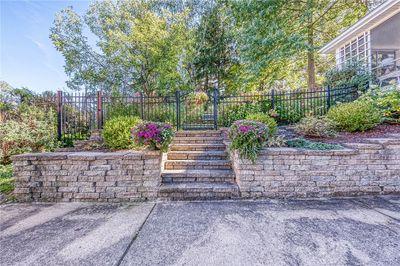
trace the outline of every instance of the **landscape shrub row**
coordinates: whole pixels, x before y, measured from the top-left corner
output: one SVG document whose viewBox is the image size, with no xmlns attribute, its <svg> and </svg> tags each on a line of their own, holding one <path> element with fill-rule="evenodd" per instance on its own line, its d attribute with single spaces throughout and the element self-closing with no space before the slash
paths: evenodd
<svg viewBox="0 0 400 266">
<path fill-rule="evenodd" d="M 142 121 L 139 117 L 121 116 L 117 116 L 108 120 L 105 124 L 103 131 L 104 142 L 109 149 L 116 150 L 121 150 L 144 146 L 158 150 L 167 151 L 174 135 L 172 127 L 169 123 L 163 123 Z"/>
<path fill-rule="evenodd" d="M 356 101 L 345 103 L 339 103 L 331 108 L 328 112 L 326 116 L 307 116 L 301 119 L 294 127 L 295 132 L 299 135 L 306 137 L 335 137 L 338 131 L 355 132 L 362 132 L 373 128 L 383 122 L 399 123 L 400 109 L 400 86 L 390 86 L 385 88 L 373 88 L 362 94 Z M 286 146 L 299 148 L 325 150 L 326 149 L 340 149 L 341 145 L 309 141 L 301 138 L 293 139 L 284 141 L 276 137 L 276 121 L 269 115 L 258 111 L 246 114 L 245 119 L 236 121 L 231 127 L 229 133 L 229 137 L 232 143 L 231 148 L 238 151 L 241 156 L 254 161 L 257 157 L 258 152 L 265 146 Z M 267 132 L 265 136 L 259 132 Z"/>
</svg>

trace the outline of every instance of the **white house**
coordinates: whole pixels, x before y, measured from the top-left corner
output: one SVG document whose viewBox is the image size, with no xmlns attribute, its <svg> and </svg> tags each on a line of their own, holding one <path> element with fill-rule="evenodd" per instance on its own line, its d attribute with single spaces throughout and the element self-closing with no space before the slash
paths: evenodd
<svg viewBox="0 0 400 266">
<path fill-rule="evenodd" d="M 371 71 L 376 74 L 380 82 L 385 82 L 395 79 L 400 85 L 400 0 L 388 0 L 375 8 L 357 22 L 321 48 L 319 52 L 323 54 L 336 54 L 336 63 L 339 68 L 351 60 L 355 59 L 366 63 Z"/>
</svg>

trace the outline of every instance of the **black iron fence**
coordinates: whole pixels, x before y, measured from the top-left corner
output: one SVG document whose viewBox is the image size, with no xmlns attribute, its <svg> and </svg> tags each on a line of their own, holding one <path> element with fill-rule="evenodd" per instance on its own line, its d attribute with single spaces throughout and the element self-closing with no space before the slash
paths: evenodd
<svg viewBox="0 0 400 266">
<path fill-rule="evenodd" d="M 56 96 L 47 101 L 49 105 L 53 106 L 57 112 L 57 126 L 58 138 L 66 145 L 70 145 L 74 140 L 87 139 L 92 129 L 101 129 L 108 119 L 118 116 L 137 116 L 144 120 L 160 122 L 169 122 L 178 129 L 192 130 L 197 129 L 216 129 L 220 127 L 229 127 L 235 120 L 245 119 L 248 114 L 257 112 L 270 113 L 280 123 L 291 123 L 296 122 L 306 115 L 325 115 L 330 107 L 340 102 L 352 101 L 358 97 L 360 92 L 358 88 L 353 87 L 331 88 L 327 87 L 311 91 L 297 91 L 285 92 L 272 90 L 268 93 L 246 93 L 238 95 L 220 95 L 217 90 L 211 91 L 199 101 L 194 93 L 177 92 L 173 95 L 167 96 L 146 96 L 142 94 L 137 94 L 133 96 L 115 96 L 104 95 L 100 92 L 92 94 L 57 92 Z"/>
</svg>

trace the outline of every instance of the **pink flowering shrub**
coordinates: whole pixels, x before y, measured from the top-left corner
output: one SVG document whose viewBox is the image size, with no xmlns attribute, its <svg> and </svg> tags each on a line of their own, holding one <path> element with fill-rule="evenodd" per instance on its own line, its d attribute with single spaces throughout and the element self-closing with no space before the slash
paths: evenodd
<svg viewBox="0 0 400 266">
<path fill-rule="evenodd" d="M 254 163 L 257 158 L 258 154 L 263 147 L 266 143 L 269 136 L 269 132 L 268 127 L 264 124 L 259 122 L 246 120 L 239 120 L 234 122 L 229 131 L 228 136 L 231 141 L 231 149 L 238 151 L 240 156 L 250 160 Z"/>
<path fill-rule="evenodd" d="M 153 149 L 158 150 L 167 151 L 170 144 L 174 135 L 174 132 L 171 125 L 168 123 L 143 122 L 134 127 L 132 130 L 132 136 L 134 143 L 140 146 L 147 146 Z"/>
</svg>

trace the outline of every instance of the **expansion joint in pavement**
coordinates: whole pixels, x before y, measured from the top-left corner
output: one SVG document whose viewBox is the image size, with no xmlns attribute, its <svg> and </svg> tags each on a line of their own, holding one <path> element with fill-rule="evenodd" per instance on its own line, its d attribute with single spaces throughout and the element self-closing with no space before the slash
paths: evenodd
<svg viewBox="0 0 400 266">
<path fill-rule="evenodd" d="M 154 209 L 157 204 L 158 203 L 154 203 L 154 204 L 149 213 L 142 224 L 141 225 L 137 232 L 135 234 L 125 250 L 121 257 L 116 264 L 116 266 L 122 265 L 121 264 L 125 257 L 131 247 L 133 243 L 137 238 L 144 225 L 145 225 L 148 219 L 152 213 Z"/>
<path fill-rule="evenodd" d="M 366 203 L 361 201 L 357 199 L 353 199 L 352 201 L 359 205 L 360 205 L 376 212 L 382 215 L 394 220 L 398 222 L 400 222 L 400 219 L 397 218 L 387 214 L 378 210 L 377 210 L 371 206 Z"/>
</svg>

